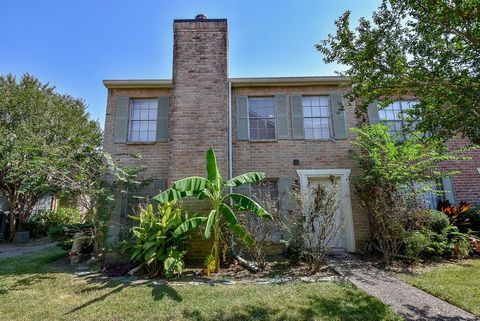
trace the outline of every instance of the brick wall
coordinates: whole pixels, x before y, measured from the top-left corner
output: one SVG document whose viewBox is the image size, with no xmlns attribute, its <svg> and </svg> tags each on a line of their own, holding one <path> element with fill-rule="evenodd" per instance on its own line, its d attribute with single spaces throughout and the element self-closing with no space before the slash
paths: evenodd
<svg viewBox="0 0 480 321">
<path fill-rule="evenodd" d="M 258 141 L 254 142 L 246 141 L 236 141 L 236 96 L 272 96 L 278 93 L 289 95 L 297 94 L 306 95 L 327 95 L 334 92 L 343 91 L 336 85 L 326 86 L 317 85 L 315 86 L 261 87 L 250 87 L 234 88 L 232 94 L 233 142 L 233 176 L 251 171 L 264 171 L 269 178 L 277 178 L 281 176 L 286 176 L 298 181 L 297 169 L 352 169 L 350 178 L 360 174 L 351 159 L 349 151 L 353 149 L 351 142 L 353 135 L 349 131 L 347 140 L 292 140 Z M 361 207 L 351 186 L 352 210 L 356 246 L 358 250 L 370 235 L 367 215 Z M 354 106 L 346 106 L 347 128 L 355 127 L 357 123 L 354 113 Z M 293 166 L 293 159 L 299 159 L 299 166 Z"/>
<path fill-rule="evenodd" d="M 174 25 L 173 81 L 171 100 L 170 127 L 169 133 L 170 141 L 170 155 L 169 178 L 176 179 L 193 175 L 203 175 L 205 171 L 205 151 L 212 146 L 215 150 L 222 174 L 226 175 L 227 167 L 227 105 L 228 101 L 227 62 L 227 20 L 205 20 L 201 21 L 181 20 L 175 20 Z"/>
<path fill-rule="evenodd" d="M 463 161 L 450 161 L 443 164 L 442 168 L 446 170 L 459 170 L 461 173 L 453 177 L 453 186 L 455 198 L 457 202 L 464 201 L 471 203 L 475 205 L 480 205 L 480 174 L 478 170 L 480 167 L 480 150 L 474 150 L 463 153 L 466 156 L 471 157 L 471 160 Z M 464 139 L 458 139 L 452 141 L 448 144 L 451 149 L 458 149 L 468 145 L 468 140 Z"/>
</svg>

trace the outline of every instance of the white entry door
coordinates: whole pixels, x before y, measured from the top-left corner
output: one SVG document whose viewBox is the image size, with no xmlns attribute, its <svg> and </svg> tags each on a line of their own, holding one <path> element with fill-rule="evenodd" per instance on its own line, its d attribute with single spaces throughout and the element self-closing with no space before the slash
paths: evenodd
<svg viewBox="0 0 480 321">
<path fill-rule="evenodd" d="M 354 235 L 352 214 L 349 182 L 348 178 L 350 173 L 350 169 L 330 169 L 326 170 L 298 170 L 300 181 L 301 189 L 304 190 L 310 185 L 316 185 L 321 184 L 330 190 L 334 187 L 330 177 L 333 177 L 336 187 L 336 194 L 338 198 L 338 205 L 337 214 L 335 219 L 335 223 L 338 227 L 338 231 L 332 242 L 333 250 L 353 252 L 355 251 L 355 242 Z M 317 226 L 313 226 L 314 230 L 320 228 Z M 316 223 L 321 225 L 321 222 Z"/>
<path fill-rule="evenodd" d="M 345 219 L 343 198 L 341 196 L 341 186 L 339 177 L 334 177 L 333 182 L 331 178 L 327 177 L 312 177 L 308 179 L 308 186 L 314 186 L 321 185 L 326 188 L 327 192 L 331 197 L 336 196 L 337 208 L 334 219 L 334 227 L 324 227 L 320 226 L 325 223 L 319 220 L 314 223 L 313 230 L 317 237 L 321 229 L 331 229 L 329 233 L 336 230 L 336 234 L 329 238 L 328 242 L 330 247 L 335 251 L 346 251 L 347 247 L 347 241 L 345 227 Z"/>
</svg>

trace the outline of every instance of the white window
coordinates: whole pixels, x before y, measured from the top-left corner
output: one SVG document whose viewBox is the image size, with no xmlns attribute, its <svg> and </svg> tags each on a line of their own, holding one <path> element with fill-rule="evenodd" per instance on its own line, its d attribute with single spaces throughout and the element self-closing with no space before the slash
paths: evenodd
<svg viewBox="0 0 480 321">
<path fill-rule="evenodd" d="M 150 142 L 156 140 L 157 122 L 157 99 L 131 99 L 130 117 L 129 136 L 129 141 L 134 142 Z"/>
<path fill-rule="evenodd" d="M 396 101 L 383 109 L 379 110 L 379 114 L 380 120 L 386 123 L 390 126 L 390 133 L 395 134 L 399 133 L 406 125 L 405 118 L 405 111 L 412 107 L 414 105 L 418 103 L 417 101 Z"/>
<path fill-rule="evenodd" d="M 276 138 L 276 132 L 275 128 L 276 124 L 275 116 L 274 97 L 249 97 L 249 122 L 250 140 L 270 140 Z"/>
<path fill-rule="evenodd" d="M 330 110 L 329 103 L 329 96 L 302 96 L 302 104 L 304 123 L 304 133 L 305 139 L 328 139 L 332 137 L 331 130 Z"/>
</svg>

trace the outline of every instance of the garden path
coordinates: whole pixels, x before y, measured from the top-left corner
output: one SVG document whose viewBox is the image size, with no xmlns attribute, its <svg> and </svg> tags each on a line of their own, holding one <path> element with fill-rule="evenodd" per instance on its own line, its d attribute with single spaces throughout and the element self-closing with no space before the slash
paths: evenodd
<svg viewBox="0 0 480 321">
<path fill-rule="evenodd" d="M 351 282 L 371 295 L 375 296 L 407 320 L 418 321 L 469 321 L 480 320 L 473 315 L 459 308 L 429 294 L 373 266 L 369 263 L 361 260 L 351 255 L 345 255 L 343 256 L 333 256 L 328 259 L 328 263 L 333 270 Z"/>
</svg>

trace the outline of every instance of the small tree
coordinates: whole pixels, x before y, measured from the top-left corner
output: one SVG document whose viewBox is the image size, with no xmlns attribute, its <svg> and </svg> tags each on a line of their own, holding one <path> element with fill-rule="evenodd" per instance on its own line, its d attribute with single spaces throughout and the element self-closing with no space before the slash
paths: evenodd
<svg viewBox="0 0 480 321">
<path fill-rule="evenodd" d="M 452 175 L 457 172 L 441 173 L 439 166 L 443 161 L 469 159 L 456 154 L 462 151 L 447 152 L 442 144 L 433 140 L 428 143 L 422 142 L 418 135 L 411 135 L 403 141 L 390 134 L 389 127 L 383 124 L 375 125 L 352 129 L 357 135 L 353 143 L 360 149 L 353 154 L 354 161 L 362 171 L 362 175 L 353 181 L 356 194 L 358 195 L 361 203 L 369 215 L 372 237 L 378 244 L 386 262 L 390 261 L 393 255 L 398 253 L 402 243 L 405 231 L 405 226 L 410 214 L 414 212 L 417 205 L 415 204 L 414 183 L 433 181 L 446 175 Z"/>
<path fill-rule="evenodd" d="M 469 138 L 472 143 L 480 144 L 480 34 L 480 6 L 476 0 L 438 1 L 403 0 L 383 0 L 380 6 L 373 14 L 371 19 L 361 18 L 358 25 L 354 30 L 351 26 L 350 11 L 346 12 L 335 22 L 337 29 L 335 34 L 329 35 L 327 40 L 316 47 L 323 54 L 325 63 L 335 63 L 347 67 L 338 74 L 348 78 L 348 82 L 352 85 L 347 94 L 348 99 L 364 102 L 356 106 L 360 115 L 367 109 L 368 104 L 376 100 L 381 100 L 383 108 L 391 102 L 388 98 L 398 100 L 416 98 L 419 102 L 407 112 L 416 122 L 416 128 L 443 140 L 462 134 Z"/>
<path fill-rule="evenodd" d="M 237 187 L 241 185 L 259 182 L 265 177 L 264 173 L 254 172 L 243 174 L 226 181 L 221 176 L 218 167 L 214 151 L 210 148 L 207 152 L 206 157 L 206 162 L 207 178 L 199 177 L 191 177 L 179 180 L 173 183 L 173 186 L 153 198 L 156 202 L 164 203 L 188 197 L 194 197 L 201 200 L 207 200 L 211 206 L 211 211 L 207 217 L 207 221 L 204 233 L 205 238 L 210 238 L 213 230 L 213 245 L 211 254 L 206 261 L 207 271 L 211 270 L 215 272 L 219 271 L 220 261 L 220 243 L 222 235 L 222 226 L 224 225 L 231 231 L 236 234 L 243 240 L 249 244 L 253 244 L 254 240 L 250 235 L 248 235 L 238 222 L 238 220 L 231 206 L 230 202 L 232 202 L 235 208 L 241 211 L 249 211 L 262 218 L 272 219 L 271 215 L 256 202 L 248 197 L 238 193 L 228 193 L 227 190 L 232 187 Z"/>
<path fill-rule="evenodd" d="M 10 206 L 10 239 L 16 229 L 30 214 L 36 202 L 47 193 L 77 192 L 83 190 L 94 179 L 98 179 L 99 168 L 104 162 L 103 154 L 100 149 L 102 133 L 97 122 L 90 120 L 83 101 L 70 96 L 56 93 L 53 87 L 43 83 L 26 73 L 18 83 L 14 75 L 0 76 L 0 190 L 6 197 Z"/>
</svg>

